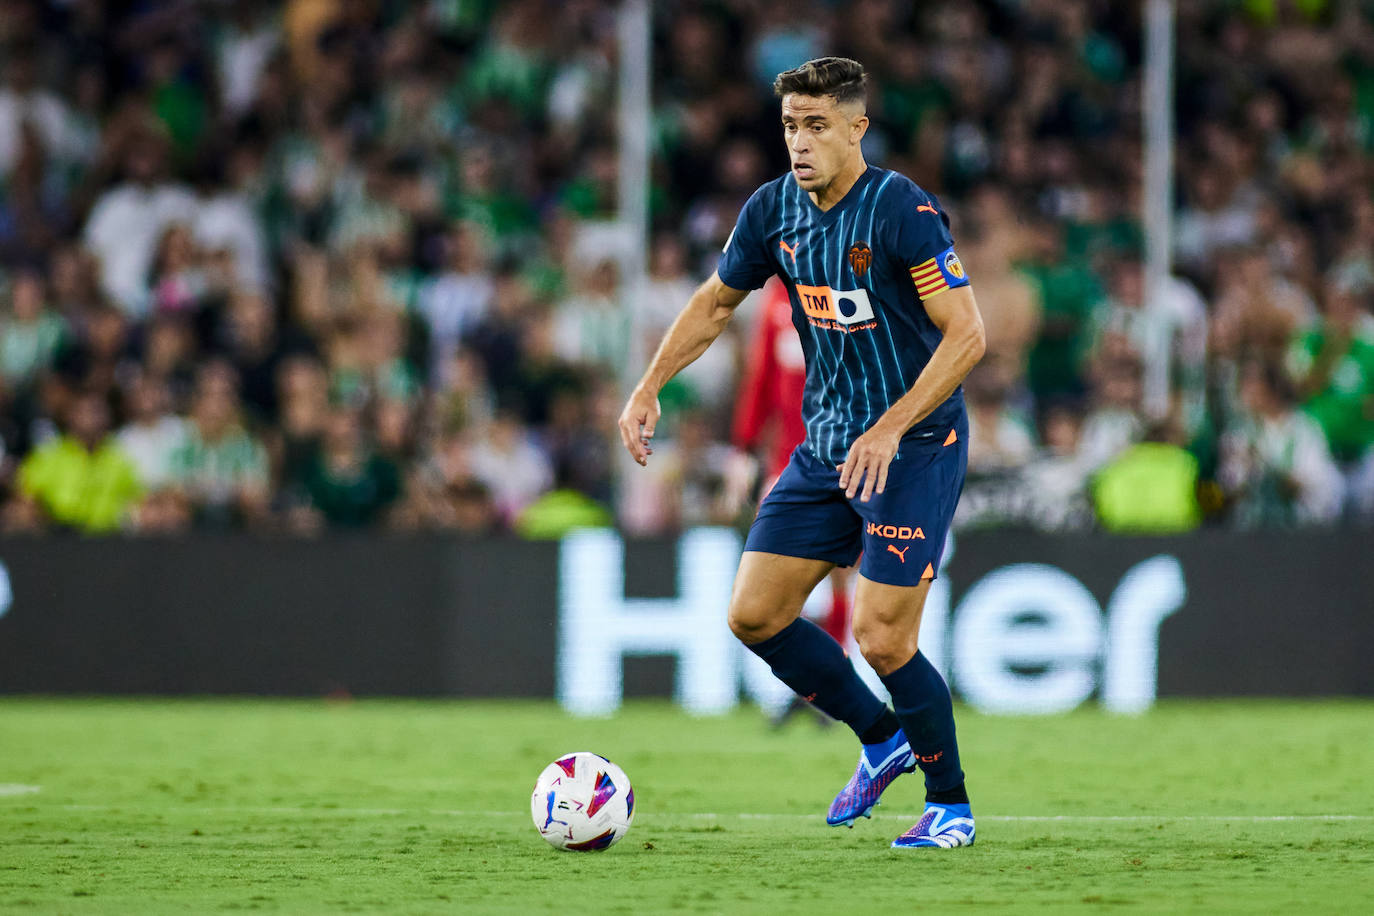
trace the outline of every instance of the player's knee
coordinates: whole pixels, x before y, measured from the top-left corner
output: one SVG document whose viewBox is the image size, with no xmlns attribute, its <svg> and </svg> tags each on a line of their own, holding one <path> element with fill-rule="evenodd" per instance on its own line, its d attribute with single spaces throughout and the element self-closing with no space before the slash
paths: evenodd
<svg viewBox="0 0 1374 916">
<path fill-rule="evenodd" d="M 731 602 L 728 617 L 728 621 L 731 631 L 739 640 L 748 646 L 765 640 L 779 632 L 789 621 L 786 613 L 777 608 L 762 602 L 737 599 Z"/>
<path fill-rule="evenodd" d="M 885 675 L 904 665 L 917 652 L 917 635 L 905 629 L 872 621 L 855 620 L 854 635 L 865 661 L 879 674 Z"/>
</svg>

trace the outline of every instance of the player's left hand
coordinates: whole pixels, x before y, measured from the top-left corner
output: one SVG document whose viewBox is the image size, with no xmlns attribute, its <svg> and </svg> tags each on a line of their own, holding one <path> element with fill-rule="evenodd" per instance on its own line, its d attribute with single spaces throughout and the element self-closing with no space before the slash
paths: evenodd
<svg viewBox="0 0 1374 916">
<path fill-rule="evenodd" d="M 861 501 L 867 502 L 874 493 L 883 494 L 889 465 L 897 453 L 901 433 L 890 430 L 880 421 L 852 443 L 843 463 L 839 467 L 839 487 L 846 491 L 846 498 L 853 499 L 862 484 Z"/>
</svg>

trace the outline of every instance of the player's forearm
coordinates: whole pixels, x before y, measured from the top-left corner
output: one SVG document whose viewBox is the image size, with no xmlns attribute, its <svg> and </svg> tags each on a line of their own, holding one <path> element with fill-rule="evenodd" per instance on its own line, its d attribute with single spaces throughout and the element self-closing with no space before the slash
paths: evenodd
<svg viewBox="0 0 1374 916">
<path fill-rule="evenodd" d="M 708 281 L 695 292 L 664 337 L 637 387 L 656 395 L 668 381 L 698 358 L 725 329 L 738 303 L 720 295 L 715 284 Z"/>
<path fill-rule="evenodd" d="M 947 328 L 940 344 L 936 347 L 931 359 L 909 391 L 883 414 L 878 423 L 892 425 L 900 436 L 918 424 L 949 398 L 984 355 L 986 343 L 982 321 L 971 321 Z"/>
</svg>

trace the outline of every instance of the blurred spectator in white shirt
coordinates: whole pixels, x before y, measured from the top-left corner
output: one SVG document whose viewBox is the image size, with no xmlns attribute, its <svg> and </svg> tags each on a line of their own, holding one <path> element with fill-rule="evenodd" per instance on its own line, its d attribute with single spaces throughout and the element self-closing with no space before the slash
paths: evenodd
<svg viewBox="0 0 1374 916">
<path fill-rule="evenodd" d="M 575 294 L 559 303 L 555 312 L 555 332 L 558 354 L 567 360 L 599 367 L 611 372 L 619 372 L 629 352 L 630 324 L 628 316 L 618 301 L 618 272 L 614 261 L 607 259 L 596 263 L 591 270 L 574 279 L 579 288 Z"/>
<path fill-rule="evenodd" d="M 272 6 L 253 0 L 238 0 L 226 5 L 227 17 L 215 37 L 214 48 L 222 108 L 228 114 L 239 117 L 252 106 L 258 95 L 260 78 L 269 61 L 280 45 L 280 27 L 273 21 Z"/>
<path fill-rule="evenodd" d="M 4 83 L 0 87 L 0 180 L 8 178 L 20 158 L 24 125 L 34 131 L 45 155 L 54 158 L 61 164 L 90 155 L 92 151 L 83 151 L 66 103 L 55 94 L 39 86 L 37 64 L 32 51 L 22 47 L 22 42 L 6 48 L 3 69 Z"/>
<path fill-rule="evenodd" d="M 445 255 L 443 272 L 424 284 L 419 295 L 419 307 L 428 327 L 430 338 L 430 380 L 437 381 L 465 336 L 480 324 L 490 310 L 495 294 L 495 286 L 489 266 L 488 240 L 480 226 L 471 222 L 461 222 L 444 239 Z"/>
<path fill-rule="evenodd" d="M 553 471 L 548 457 L 538 446 L 529 432 L 514 413 L 502 409 L 476 437 L 470 452 L 471 469 L 474 476 L 490 489 L 501 516 L 509 522 L 553 484 Z"/>
<path fill-rule="evenodd" d="M 1295 396 L 1283 371 L 1277 364 L 1253 360 L 1242 366 L 1240 390 L 1244 412 L 1222 436 L 1219 481 L 1233 505 L 1233 520 L 1238 526 L 1247 528 L 1335 522 L 1341 510 L 1343 481 L 1318 423 L 1295 408 Z"/>
<path fill-rule="evenodd" d="M 189 189 L 165 178 L 167 144 L 160 136 L 146 132 L 130 144 L 125 157 L 125 180 L 102 194 L 93 207 L 84 230 L 85 243 L 99 261 L 102 290 L 126 313 L 134 318 L 142 317 L 149 309 L 149 274 L 159 242 L 168 227 L 177 222 L 190 222 L 196 218 L 196 198 Z"/>
<path fill-rule="evenodd" d="M 1124 338 L 1143 362 L 1142 409 L 1146 416 L 1157 420 L 1166 417 L 1172 408 L 1171 392 L 1181 392 L 1189 404 L 1188 428 L 1192 428 L 1201 421 L 1205 384 L 1205 363 L 1207 348 L 1207 317 L 1205 304 L 1192 285 L 1175 277 L 1168 277 L 1151 301 L 1147 301 L 1142 263 L 1134 258 L 1125 258 L 1112 265 L 1108 296 L 1095 306 L 1092 318 L 1093 350 L 1095 355 L 1105 336 L 1114 334 Z"/>
<path fill-rule="evenodd" d="M 1088 411 L 1081 428 L 1077 451 L 1078 459 L 1087 473 L 1095 472 L 1143 437 L 1144 425 L 1140 411 L 1142 392 L 1140 361 L 1122 340 L 1114 344 L 1108 343 L 1094 371 L 1094 406 Z"/>
<path fill-rule="evenodd" d="M 9 308 L 0 314 L 0 380 L 11 392 L 22 391 L 34 383 L 38 375 L 50 367 L 68 333 L 67 324 L 60 315 L 48 307 L 43 276 L 35 271 L 21 270 L 14 274 L 10 284 Z"/>
<path fill-rule="evenodd" d="M 257 212 L 252 186 L 261 170 L 261 154 L 255 146 L 237 146 L 223 152 L 224 162 L 217 160 L 203 169 L 198 189 L 198 197 L 192 228 L 197 245 L 209 256 L 227 254 L 231 275 L 225 279 L 231 286 L 245 286 L 266 290 L 273 279 L 270 270 L 266 233 Z"/>
<path fill-rule="evenodd" d="M 1007 402 L 1011 379 L 1005 372 L 1005 364 L 987 366 L 978 366 L 964 383 L 969 425 L 969 443 L 968 472 L 973 475 L 990 473 L 1023 467 L 1034 455 L 1035 445 L 1031 430 Z"/>
<path fill-rule="evenodd" d="M 117 441 L 134 463 L 145 491 L 158 491 L 175 483 L 173 457 L 184 445 L 187 433 L 187 422 L 172 412 L 170 390 L 166 381 L 144 372 L 139 374 L 129 388 L 127 401 L 129 420 L 116 434 Z"/>
<path fill-rule="evenodd" d="M 635 336 L 639 364 L 644 364 L 696 289 L 697 283 L 687 272 L 687 250 L 681 239 L 676 234 L 662 233 L 655 238 L 651 249 L 649 270 L 643 289 L 633 297 Z M 739 361 L 739 338 L 743 325 L 732 322 L 702 355 L 669 383 L 683 386 L 690 390 L 689 402 L 714 410 L 728 406 L 735 396 Z M 761 310 L 745 303 L 738 321 L 751 323 L 757 321 Z"/>
<path fill-rule="evenodd" d="M 185 439 L 172 458 L 172 468 L 178 486 L 194 513 L 198 524 L 213 528 L 257 522 L 265 518 L 269 507 L 271 482 L 267 454 L 261 443 L 243 427 L 234 370 L 225 362 L 211 362 L 203 365 L 198 374 L 195 394 Z"/>
<path fill-rule="evenodd" d="M 1069 404 L 1057 404 L 1046 408 L 1042 421 L 1044 447 L 1040 456 L 1029 465 L 1023 478 L 1031 501 L 1030 515 L 1032 524 L 1041 531 L 1072 530 L 1086 526 L 1091 521 L 1091 508 L 1086 494 L 1090 473 L 1080 452 L 1082 424 L 1081 412 Z"/>
<path fill-rule="evenodd" d="M 1257 230 L 1256 214 L 1232 188 L 1237 176 L 1228 176 L 1219 167 L 1210 166 L 1196 170 L 1187 178 L 1187 203 L 1179 212 L 1174 246 L 1176 259 L 1185 266 L 1194 269 L 1204 265 L 1219 249 L 1252 243 Z"/>
</svg>

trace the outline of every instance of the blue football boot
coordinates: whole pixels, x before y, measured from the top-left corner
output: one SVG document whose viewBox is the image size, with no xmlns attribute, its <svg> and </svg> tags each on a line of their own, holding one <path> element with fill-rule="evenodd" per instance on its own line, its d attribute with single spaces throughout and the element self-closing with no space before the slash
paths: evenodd
<svg viewBox="0 0 1374 916">
<path fill-rule="evenodd" d="M 862 746 L 858 764 L 852 778 L 831 804 L 826 822 L 832 826 L 844 825 L 852 828 L 854 821 L 860 816 L 869 817 L 884 790 L 900 775 L 912 772 L 916 767 L 916 760 L 903 731 L 899 729 L 891 738 L 884 742 Z"/>
<path fill-rule="evenodd" d="M 892 848 L 949 848 L 972 845 L 975 839 L 974 821 L 969 804 L 941 804 L 927 803 L 923 816 L 912 828 L 893 841 Z"/>
</svg>

